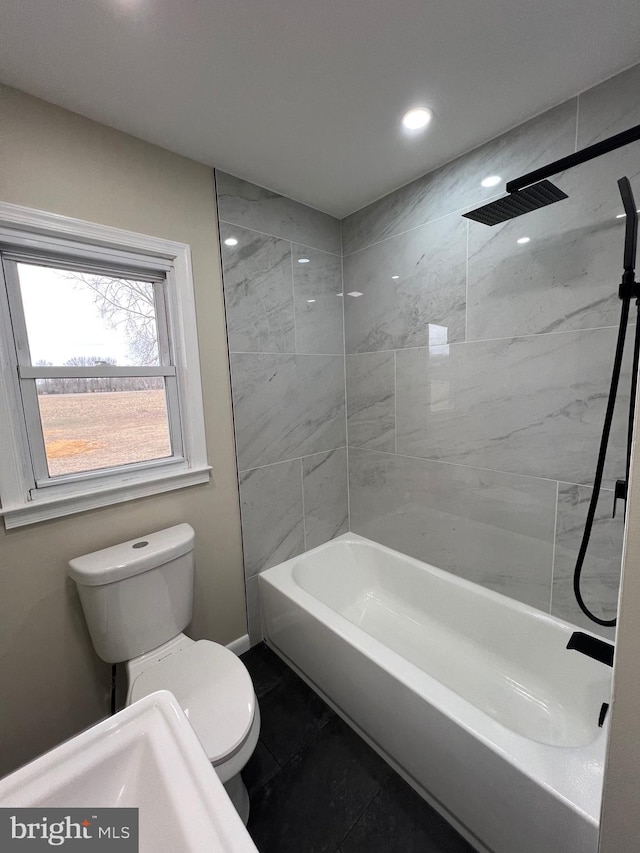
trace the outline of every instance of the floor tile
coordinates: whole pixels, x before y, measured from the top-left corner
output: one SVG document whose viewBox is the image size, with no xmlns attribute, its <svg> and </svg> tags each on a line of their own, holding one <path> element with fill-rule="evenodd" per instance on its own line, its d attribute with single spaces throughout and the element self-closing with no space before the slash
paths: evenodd
<svg viewBox="0 0 640 853">
<path fill-rule="evenodd" d="M 336 714 L 296 675 L 290 671 L 260 702 L 262 715 L 261 738 L 278 763 L 283 765 L 313 739 L 321 728 Z"/>
<path fill-rule="evenodd" d="M 248 829 L 260 853 L 335 853 L 337 846 L 377 792 L 391 770 L 340 718 L 334 717 L 322 730 L 308 748 L 299 753 L 268 783 L 252 799 Z"/>
<path fill-rule="evenodd" d="M 397 774 L 392 773 L 346 838 L 340 842 L 340 849 L 345 853 L 473 853 L 473 848 Z"/>
<path fill-rule="evenodd" d="M 255 750 L 242 772 L 242 777 L 250 797 L 260 789 L 280 771 L 280 766 L 264 744 L 262 740 L 259 740 Z"/>
<path fill-rule="evenodd" d="M 284 677 L 291 672 L 290 668 L 273 652 L 263 643 L 259 643 L 239 657 L 248 670 L 253 682 L 256 696 L 260 699 L 281 682 Z"/>
</svg>

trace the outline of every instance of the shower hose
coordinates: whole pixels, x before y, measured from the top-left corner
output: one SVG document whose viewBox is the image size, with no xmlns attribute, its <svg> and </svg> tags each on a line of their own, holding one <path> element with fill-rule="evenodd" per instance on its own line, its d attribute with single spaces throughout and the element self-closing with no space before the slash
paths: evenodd
<svg viewBox="0 0 640 853">
<path fill-rule="evenodd" d="M 600 493 L 610 432 L 611 428 L 624 351 L 624 346 L 630 308 L 631 296 L 623 296 L 622 307 L 611 384 L 594 480 L 593 489 L 583 536 L 574 572 L 573 585 L 576 599 L 583 613 L 592 621 L 602 626 L 611 627 L 616 625 L 617 619 L 603 619 L 591 612 L 583 599 L 580 588 L 581 575 L 595 516 Z M 636 302 L 637 309 L 630 402 L 627 435 L 626 477 L 623 486 L 624 490 L 622 496 L 616 491 L 616 501 L 618 496 L 626 497 L 629 479 L 638 366 L 640 354 L 640 298 Z"/>
</svg>

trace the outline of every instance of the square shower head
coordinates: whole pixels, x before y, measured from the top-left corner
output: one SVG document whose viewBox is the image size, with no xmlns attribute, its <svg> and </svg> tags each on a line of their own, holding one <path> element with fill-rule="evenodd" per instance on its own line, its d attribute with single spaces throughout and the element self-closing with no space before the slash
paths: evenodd
<svg viewBox="0 0 640 853">
<path fill-rule="evenodd" d="M 462 215 L 467 218 L 491 226 L 504 222 L 521 215 L 561 200 L 569 196 L 546 179 L 523 189 L 513 192 L 502 198 Z"/>
</svg>

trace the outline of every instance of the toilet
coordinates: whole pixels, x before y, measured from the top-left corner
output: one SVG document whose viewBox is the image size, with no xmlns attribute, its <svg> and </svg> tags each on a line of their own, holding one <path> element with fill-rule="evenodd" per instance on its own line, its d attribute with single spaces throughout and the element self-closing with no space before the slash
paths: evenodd
<svg viewBox="0 0 640 853">
<path fill-rule="evenodd" d="M 98 656 L 110 663 L 126 661 L 127 705 L 157 690 L 166 689 L 173 693 L 184 710 L 235 807 L 246 825 L 249 812 L 249 798 L 240 773 L 255 749 L 259 737 L 260 712 L 249 673 L 236 655 L 222 645 L 206 640 L 194 641 L 182 633 L 192 617 L 194 567 L 193 562 L 194 532 L 189 524 L 179 525 L 71 560 L 69 574 L 76 583 L 93 644 Z"/>
</svg>

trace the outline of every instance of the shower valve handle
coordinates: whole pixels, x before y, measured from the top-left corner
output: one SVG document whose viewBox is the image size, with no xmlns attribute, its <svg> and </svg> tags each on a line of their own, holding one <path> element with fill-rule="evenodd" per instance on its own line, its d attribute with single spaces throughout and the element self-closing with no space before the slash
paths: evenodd
<svg viewBox="0 0 640 853">
<path fill-rule="evenodd" d="M 615 484 L 614 493 L 613 509 L 612 518 L 616 517 L 617 501 L 620 499 L 625 502 L 625 513 L 626 511 L 627 489 L 627 482 L 624 480 L 617 480 Z"/>
</svg>

